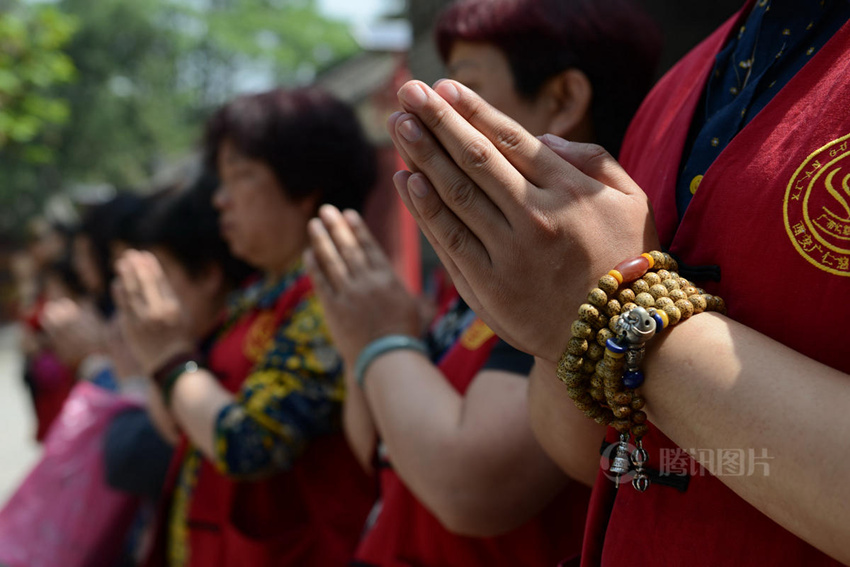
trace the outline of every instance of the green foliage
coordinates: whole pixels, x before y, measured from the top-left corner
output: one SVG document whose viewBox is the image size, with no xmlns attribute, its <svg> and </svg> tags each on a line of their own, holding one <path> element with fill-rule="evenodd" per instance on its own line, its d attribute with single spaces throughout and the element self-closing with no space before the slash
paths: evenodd
<svg viewBox="0 0 850 567">
<path fill-rule="evenodd" d="M 68 105 L 51 92 L 51 88 L 73 79 L 75 70 L 72 61 L 62 50 L 70 39 L 75 27 L 73 18 L 61 13 L 54 7 L 46 5 L 29 6 L 15 1 L 0 14 L 0 151 L 20 148 L 22 159 L 39 162 L 50 159 L 49 147 L 33 143 L 37 136 L 50 126 L 64 123 L 68 118 Z"/>
<path fill-rule="evenodd" d="M 356 45 L 344 25 L 321 17 L 313 0 L 58 0 L 51 6 L 22 4 L 25 10 L 51 20 L 53 32 L 40 41 L 66 51 L 25 76 L 16 65 L 5 66 L 0 59 L 0 135 L 16 141 L 14 152 L 0 150 L 0 232 L 26 218 L 50 193 L 77 183 L 109 183 L 117 187 L 143 186 L 160 167 L 189 152 L 199 137 L 204 120 L 212 110 L 244 89 L 309 82 L 315 73 L 355 53 Z M 39 87 L 26 104 L 18 103 L 12 126 L 2 95 L 8 89 L 17 89 L 22 80 Z M 21 23 L 0 24 L 13 37 L 33 35 L 19 30 Z M 44 123 L 58 124 L 62 127 L 43 128 Z M 60 83 L 72 78 L 76 66 L 75 81 Z M 0 58 L 7 51 L 0 46 Z"/>
</svg>

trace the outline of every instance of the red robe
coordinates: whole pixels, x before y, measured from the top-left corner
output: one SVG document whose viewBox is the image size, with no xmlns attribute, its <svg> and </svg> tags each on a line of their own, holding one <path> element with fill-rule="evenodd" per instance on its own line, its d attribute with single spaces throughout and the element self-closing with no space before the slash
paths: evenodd
<svg viewBox="0 0 850 567">
<path fill-rule="evenodd" d="M 847 373 L 850 369 L 843 324 L 849 309 L 842 303 L 850 291 L 850 209 L 847 204 L 850 157 L 850 24 L 846 24 L 732 141 L 706 173 L 680 223 L 676 211 L 675 186 L 689 127 L 717 53 L 747 14 L 746 8 L 688 55 L 661 80 L 644 103 L 628 131 L 620 161 L 652 201 L 661 242 L 688 265 L 720 265 L 723 274 L 720 283 L 699 282 L 708 291 L 725 299 L 729 317 L 814 359 Z M 835 565 L 839 564 L 776 524 L 686 457 L 684 464 L 696 470 L 685 493 L 657 485 L 640 495 L 628 485 L 615 493 L 612 483 L 600 473 L 591 501 L 582 560 L 583 566 L 635 564 L 707 566 L 726 565 Z M 678 448 L 654 427 L 644 439 L 651 465 L 658 466 L 664 449 L 669 455 Z M 758 448 L 744 456 L 743 471 L 762 473 L 771 466 L 770 453 Z M 836 448 L 846 445 L 846 439 L 834 438 Z M 824 430 L 821 435 L 834 437 L 834 431 Z M 731 472 L 741 471 L 733 460 Z"/>
<path fill-rule="evenodd" d="M 314 439 L 290 470 L 256 481 L 234 481 L 217 472 L 214 466 L 204 458 L 201 463 L 188 514 L 189 567 L 322 567 L 345 564 L 351 557 L 360 535 L 369 508 L 374 501 L 374 487 L 350 451 L 342 432 Z M 236 393 L 251 371 L 253 363 L 244 353 L 253 337 L 259 317 L 265 317 L 264 323 L 271 332 L 288 319 L 292 311 L 312 289 L 309 279 L 302 277 L 280 296 L 273 312 L 254 310 L 241 318 L 214 344 L 207 365 L 228 391 Z M 172 463 L 172 486 L 182 464 L 186 449 L 185 442 Z"/>
<path fill-rule="evenodd" d="M 484 566 L 493 567 L 553 565 L 560 559 L 579 553 L 589 490 L 576 483 L 571 484 L 539 515 L 521 527 L 502 536 L 489 538 L 473 538 L 454 535 L 441 526 L 440 521 L 422 505 L 389 465 L 380 469 L 381 498 L 380 513 L 365 535 L 357 552 L 355 564 L 385 567 L 458 567 Z M 484 323 L 476 319 L 442 359 L 438 367 L 456 390 L 462 395 L 484 364 L 498 339 Z"/>
</svg>

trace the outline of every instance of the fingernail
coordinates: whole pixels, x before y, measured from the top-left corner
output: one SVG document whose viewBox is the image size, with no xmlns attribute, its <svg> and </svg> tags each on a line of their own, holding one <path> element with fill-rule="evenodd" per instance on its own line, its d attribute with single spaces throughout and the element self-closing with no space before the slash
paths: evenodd
<svg viewBox="0 0 850 567">
<path fill-rule="evenodd" d="M 541 135 L 541 140 L 548 146 L 553 149 L 563 149 L 570 145 L 568 141 L 560 137 L 548 133 L 542 136 Z"/>
<path fill-rule="evenodd" d="M 400 93 L 400 97 L 409 110 L 417 110 L 423 108 L 427 101 L 427 95 L 421 85 L 417 84 L 414 84 L 403 87 Z"/>
<path fill-rule="evenodd" d="M 449 103 L 452 104 L 456 103 L 460 97 L 460 93 L 456 86 L 450 81 L 444 79 L 435 84 L 434 90 L 445 100 Z"/>
<path fill-rule="evenodd" d="M 419 198 L 424 198 L 429 192 L 428 184 L 422 175 L 412 175 L 408 181 L 408 186 L 412 194 Z"/>
<path fill-rule="evenodd" d="M 412 143 L 417 141 L 421 138 L 422 134 L 421 130 L 414 120 L 412 118 L 402 121 L 397 127 L 398 133 L 408 141 Z"/>
</svg>

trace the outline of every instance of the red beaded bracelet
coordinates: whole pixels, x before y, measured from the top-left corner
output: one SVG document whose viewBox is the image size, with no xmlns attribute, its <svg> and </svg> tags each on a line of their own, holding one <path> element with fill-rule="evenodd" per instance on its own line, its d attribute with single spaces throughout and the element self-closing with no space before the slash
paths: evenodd
<svg viewBox="0 0 850 567">
<path fill-rule="evenodd" d="M 645 400 L 636 392 L 645 379 L 640 367 L 645 351 L 645 343 L 662 330 L 704 311 L 726 312 L 723 300 L 707 293 L 676 273 L 677 263 L 668 254 L 653 251 L 622 262 L 602 277 L 579 309 L 579 318 L 571 325 L 572 336 L 559 363 L 557 373 L 577 407 L 597 423 L 614 427 L 621 434 L 610 470 L 615 476 L 615 483 L 619 485 L 620 476 L 630 472 L 630 460 L 635 472 L 631 484 L 642 493 L 649 487 L 649 478 L 644 469 L 648 456 L 642 445 L 642 438 L 648 431 Z M 629 437 L 634 436 L 636 448 L 629 456 Z"/>
</svg>

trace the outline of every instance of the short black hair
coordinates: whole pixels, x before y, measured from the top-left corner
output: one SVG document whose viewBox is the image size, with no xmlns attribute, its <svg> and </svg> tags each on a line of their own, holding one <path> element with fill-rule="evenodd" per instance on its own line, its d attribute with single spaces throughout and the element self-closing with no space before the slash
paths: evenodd
<svg viewBox="0 0 850 567">
<path fill-rule="evenodd" d="M 233 256 L 220 234 L 218 222 L 218 212 L 212 204 L 213 194 L 218 186 L 218 178 L 213 172 L 203 171 L 185 186 L 179 184 L 162 189 L 154 199 L 139 226 L 137 233 L 140 247 L 147 248 L 160 247 L 167 251 L 186 271 L 192 277 L 197 277 L 213 264 L 221 267 L 229 287 L 234 289 L 243 283 L 254 272 L 253 268 Z"/>
<path fill-rule="evenodd" d="M 303 87 L 294 89 L 279 89 L 239 97 L 218 110 L 207 123 L 204 141 L 204 161 L 207 168 L 216 170 L 220 146 L 226 139 L 242 154 L 264 162 L 271 168 L 287 196 L 296 202 L 317 195 L 319 204 L 328 203 L 341 208 L 361 209 L 369 192 L 375 184 L 377 169 L 375 150 L 367 139 L 353 110 L 350 106 L 317 87 Z"/>
</svg>

